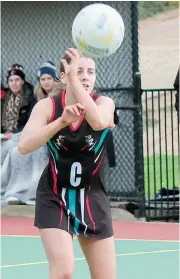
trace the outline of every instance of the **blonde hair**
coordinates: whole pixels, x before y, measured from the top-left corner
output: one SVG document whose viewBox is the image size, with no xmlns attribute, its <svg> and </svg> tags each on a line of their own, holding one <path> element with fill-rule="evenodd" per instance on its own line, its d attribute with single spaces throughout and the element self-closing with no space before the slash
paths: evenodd
<svg viewBox="0 0 180 279">
<path fill-rule="evenodd" d="M 46 98 L 50 96 L 56 96 L 60 95 L 60 94 L 64 89 L 64 87 L 61 81 L 58 81 L 54 80 L 54 84 L 50 92 L 48 93 L 46 93 L 46 92 L 42 87 L 40 83 L 36 84 L 34 88 L 34 93 L 35 97 L 37 100 L 38 101 L 42 99 Z"/>
</svg>

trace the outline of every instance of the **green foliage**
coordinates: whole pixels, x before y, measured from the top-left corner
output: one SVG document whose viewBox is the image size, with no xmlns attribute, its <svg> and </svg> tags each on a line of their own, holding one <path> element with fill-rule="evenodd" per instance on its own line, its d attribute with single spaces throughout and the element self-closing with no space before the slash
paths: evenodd
<svg viewBox="0 0 180 279">
<path fill-rule="evenodd" d="M 151 17 L 159 13 L 173 9 L 179 7 L 179 2 L 177 1 L 139 1 L 139 15 L 140 19 L 144 19 L 150 17 Z"/>
<path fill-rule="evenodd" d="M 172 8 L 179 8 L 179 1 L 168 1 L 168 6 Z"/>
</svg>

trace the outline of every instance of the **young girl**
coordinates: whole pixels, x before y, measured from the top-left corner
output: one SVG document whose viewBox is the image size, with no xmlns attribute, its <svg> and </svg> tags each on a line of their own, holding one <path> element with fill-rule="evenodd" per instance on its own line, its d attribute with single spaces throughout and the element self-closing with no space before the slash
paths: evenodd
<svg viewBox="0 0 180 279">
<path fill-rule="evenodd" d="M 37 103 L 24 130 L 19 143 L 19 150 L 23 155 L 36 149 L 48 142 L 49 151 L 51 155 L 49 164 L 44 171 L 40 180 L 37 192 L 36 202 L 35 225 L 39 228 L 49 263 L 50 271 L 50 279 L 72 279 L 74 262 L 73 255 L 72 235 L 76 234 L 89 265 L 92 279 L 116 279 L 115 256 L 115 252 L 112 223 L 110 205 L 99 175 L 99 168 L 103 160 L 104 146 L 107 135 L 110 129 L 113 125 L 114 103 L 110 98 L 102 96 L 97 96 L 93 92 L 96 76 L 95 63 L 93 59 L 86 57 L 82 57 L 77 50 L 72 48 L 65 52 L 68 59 L 63 59 L 61 63 L 61 80 L 66 87 L 66 91 L 62 93 L 60 97 L 53 97 L 45 99 Z"/>
</svg>

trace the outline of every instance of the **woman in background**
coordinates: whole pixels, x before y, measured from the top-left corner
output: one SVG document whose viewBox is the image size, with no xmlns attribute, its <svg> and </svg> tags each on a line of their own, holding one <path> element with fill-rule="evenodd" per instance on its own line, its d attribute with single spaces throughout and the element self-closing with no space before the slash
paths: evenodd
<svg viewBox="0 0 180 279">
<path fill-rule="evenodd" d="M 39 68 L 37 76 L 38 78 L 38 82 L 35 87 L 34 91 L 35 97 L 37 100 L 38 101 L 47 97 L 52 96 L 60 95 L 60 94 L 62 90 L 63 89 L 58 77 L 55 65 L 51 62 L 50 61 L 46 62 Z"/>
</svg>

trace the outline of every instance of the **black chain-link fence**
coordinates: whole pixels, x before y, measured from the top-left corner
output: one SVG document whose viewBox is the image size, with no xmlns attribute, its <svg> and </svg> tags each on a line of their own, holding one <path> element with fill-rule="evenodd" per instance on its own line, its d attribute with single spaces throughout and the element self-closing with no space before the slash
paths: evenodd
<svg viewBox="0 0 180 279">
<path fill-rule="evenodd" d="M 109 91 L 107 95 L 111 96 L 115 100 L 117 108 L 117 113 L 119 118 L 119 122 L 113 130 L 113 135 L 116 159 L 116 166 L 113 168 L 109 168 L 107 160 L 105 166 L 105 172 L 104 170 L 106 188 L 111 199 L 125 199 L 130 196 L 135 198 L 135 168 L 134 145 L 134 115 L 133 104 L 131 104 L 132 98 L 128 99 L 128 94 L 130 98 L 132 93 L 125 90 L 118 90 L 113 92 Z M 129 100 L 129 104 L 127 103 L 126 98 Z M 126 101 L 127 105 L 123 102 Z"/>
<path fill-rule="evenodd" d="M 51 60 L 55 62 L 59 68 L 60 59 L 64 54 L 64 50 L 74 45 L 72 40 L 71 31 L 73 21 L 76 15 L 82 7 L 93 2 L 70 2 L 13 2 L 2 2 L 1 29 L 1 43 L 2 75 L 4 80 L 7 69 L 12 63 L 21 62 L 24 66 L 28 80 L 35 84 L 36 80 L 37 69 L 44 61 Z M 132 86 L 133 76 L 133 53 L 134 43 L 132 43 L 132 7 L 133 3 L 129 2 L 120 2 L 110 1 L 105 3 L 110 5 L 119 11 L 123 18 L 125 26 L 125 35 L 124 42 L 115 55 L 103 59 L 97 60 L 97 70 L 98 72 L 97 87 L 111 88 L 119 85 L 122 87 Z"/>
<path fill-rule="evenodd" d="M 106 165 L 105 172 L 105 178 L 109 196 L 121 200 L 138 199 L 136 175 L 136 166 L 135 133 L 136 125 L 135 116 L 133 80 L 134 74 L 138 69 L 138 21 L 137 2 L 124 1 L 120 2 L 112 1 L 103 2 L 111 6 L 121 13 L 125 26 L 125 35 L 123 43 L 117 52 L 113 55 L 107 58 L 97 59 L 97 79 L 96 88 L 106 95 L 111 96 L 119 108 L 119 123 L 113 131 L 116 157 L 116 168 L 110 169 Z M 21 63 L 24 67 L 27 79 L 30 83 L 35 84 L 37 81 L 36 77 L 37 71 L 41 64 L 48 60 L 54 61 L 59 68 L 60 60 L 64 54 L 64 50 L 73 46 L 71 31 L 73 21 L 77 13 L 85 6 L 94 2 L 76 2 L 2 2 L 1 31 L 1 73 L 3 82 L 6 83 L 6 74 L 8 67 L 15 63 Z"/>
</svg>

